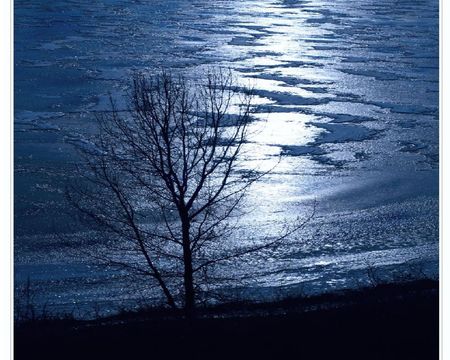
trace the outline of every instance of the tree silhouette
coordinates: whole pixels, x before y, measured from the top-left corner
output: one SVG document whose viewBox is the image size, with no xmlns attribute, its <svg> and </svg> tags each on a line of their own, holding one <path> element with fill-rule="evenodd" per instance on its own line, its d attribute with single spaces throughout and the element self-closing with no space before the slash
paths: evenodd
<svg viewBox="0 0 450 360">
<path fill-rule="evenodd" d="M 92 146 L 82 148 L 83 166 L 79 169 L 80 179 L 69 187 L 66 195 L 85 220 L 96 226 L 108 240 L 108 246 L 117 250 L 112 254 L 98 256 L 107 263 L 150 278 L 162 291 L 169 306 L 175 309 L 182 307 L 187 317 L 194 316 L 197 298 L 209 267 L 275 245 L 304 224 L 297 224 L 287 229 L 281 236 L 253 245 L 245 244 L 235 247 L 225 246 L 237 224 L 233 218 L 239 215 L 239 207 L 249 187 L 264 174 L 256 171 L 240 171 L 242 149 L 248 135 L 248 127 L 253 106 L 251 92 L 236 86 L 230 72 L 217 71 L 208 73 L 202 83 L 196 85 L 182 77 L 163 73 L 154 77 L 136 75 L 133 79 L 129 111 L 119 112 L 111 99 L 111 112 L 98 117 L 99 133 L 92 141 Z"/>
</svg>

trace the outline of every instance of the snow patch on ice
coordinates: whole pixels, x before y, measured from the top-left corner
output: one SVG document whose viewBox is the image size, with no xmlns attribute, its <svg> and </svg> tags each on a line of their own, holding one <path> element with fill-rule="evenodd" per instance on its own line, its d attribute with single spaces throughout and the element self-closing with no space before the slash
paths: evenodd
<svg viewBox="0 0 450 360">
<path fill-rule="evenodd" d="M 32 130 L 55 131 L 61 131 L 60 127 L 47 121 L 63 117 L 65 114 L 62 112 L 39 112 L 23 110 L 15 113 L 15 125 L 21 125 L 30 126 Z"/>
<path fill-rule="evenodd" d="M 58 118 L 64 116 L 64 112 L 39 112 L 33 111 L 23 110 L 15 113 L 15 119 L 17 124 L 17 122 L 24 123 L 28 123 L 43 119 L 47 119 Z"/>
<path fill-rule="evenodd" d="M 284 145 L 283 147 L 282 145 L 282 150 L 281 155 L 297 156 L 308 155 L 324 155 L 326 152 L 321 148 L 317 146 L 313 146 L 303 145 L 305 146 L 297 145 Z"/>
<path fill-rule="evenodd" d="M 399 144 L 401 147 L 400 146 L 400 151 L 405 152 L 417 153 L 418 152 L 421 150 L 427 149 L 428 147 L 429 146 L 418 141 L 400 141 Z"/>
<path fill-rule="evenodd" d="M 327 118 L 331 118 L 333 123 L 361 123 L 371 121 L 375 121 L 375 119 L 370 117 L 364 116 L 357 116 L 349 114 L 335 113 L 313 113 L 317 116 L 322 116 Z"/>
<path fill-rule="evenodd" d="M 438 115 L 438 110 L 436 107 L 432 107 L 416 104 L 403 104 L 393 103 L 379 102 L 375 102 L 371 104 L 381 107 L 379 108 L 384 108 L 389 109 L 392 113 L 407 114 L 433 115 Z"/>
<path fill-rule="evenodd" d="M 325 104 L 331 101 L 333 98 L 308 98 L 286 92 L 276 92 L 265 90 L 252 90 L 257 95 L 274 101 L 280 105 L 312 105 Z"/>
<path fill-rule="evenodd" d="M 347 142 L 362 141 L 374 138 L 379 132 L 379 130 L 370 129 L 366 127 L 357 125 L 344 124 L 328 123 L 310 123 L 317 127 L 322 128 L 326 130 L 326 132 L 321 133 L 314 143 L 316 144 L 331 143 L 342 143 Z"/>
<path fill-rule="evenodd" d="M 403 79 L 407 79 L 407 77 L 396 73 L 385 71 L 374 70 L 356 69 L 340 69 L 340 71 L 348 74 L 353 75 L 369 77 L 382 81 L 394 81 Z"/>
<path fill-rule="evenodd" d="M 256 38 L 253 36 L 245 36 L 239 35 L 241 36 L 234 36 L 232 40 L 228 42 L 229 45 L 240 46 L 261 46 L 264 44 L 257 43 L 255 42 Z"/>
<path fill-rule="evenodd" d="M 306 85 L 315 85 L 330 84 L 330 82 L 322 81 L 315 81 L 308 79 L 297 77 L 279 74 L 278 73 L 274 74 L 270 73 L 261 73 L 255 74 L 248 75 L 248 77 L 260 79 L 277 81 L 293 86 L 305 84 Z"/>
<path fill-rule="evenodd" d="M 98 148 L 94 143 L 88 140 L 81 135 L 79 134 L 71 134 L 64 137 L 64 141 L 73 145 L 77 147 L 83 151 L 89 154 L 95 155 L 99 155 L 103 154 L 103 151 Z"/>
</svg>

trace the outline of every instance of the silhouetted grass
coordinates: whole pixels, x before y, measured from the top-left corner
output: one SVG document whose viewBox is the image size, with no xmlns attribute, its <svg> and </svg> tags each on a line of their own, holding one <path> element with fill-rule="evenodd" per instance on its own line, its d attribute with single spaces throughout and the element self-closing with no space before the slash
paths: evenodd
<svg viewBox="0 0 450 360">
<path fill-rule="evenodd" d="M 396 284 L 385 284 L 370 288 L 335 293 L 305 298 L 291 298 L 269 303 L 250 303 L 236 302 L 198 310 L 198 320 L 189 323 L 180 318 L 180 314 L 164 309 L 150 308 L 132 312 L 125 311 L 117 315 L 92 321 L 83 321 L 71 319 L 59 320 L 41 320 L 20 324 L 15 331 L 15 359 L 211 359 L 438 359 L 439 312 L 438 301 L 438 282 L 430 279 Z"/>
</svg>

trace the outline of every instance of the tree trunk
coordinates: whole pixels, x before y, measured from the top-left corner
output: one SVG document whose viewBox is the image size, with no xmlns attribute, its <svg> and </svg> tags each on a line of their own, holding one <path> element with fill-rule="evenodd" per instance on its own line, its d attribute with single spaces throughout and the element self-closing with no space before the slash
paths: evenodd
<svg viewBox="0 0 450 360">
<path fill-rule="evenodd" d="M 189 236 L 190 226 L 188 215 L 182 217 L 182 234 L 183 250 L 184 272 L 184 285 L 185 315 L 188 320 L 194 319 L 195 314 L 195 296 L 193 276 L 192 253 L 190 245 L 190 234 Z"/>
</svg>

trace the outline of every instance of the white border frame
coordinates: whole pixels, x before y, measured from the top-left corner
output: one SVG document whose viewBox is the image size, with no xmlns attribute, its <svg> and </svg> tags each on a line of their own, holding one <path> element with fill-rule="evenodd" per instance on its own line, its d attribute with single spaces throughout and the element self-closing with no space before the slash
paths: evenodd
<svg viewBox="0 0 450 360">
<path fill-rule="evenodd" d="M 12 239 L 12 208 L 13 204 L 12 181 L 12 141 L 13 137 L 12 118 L 12 83 L 12 78 L 13 74 L 12 69 L 12 49 L 13 45 L 12 28 L 12 12 L 13 4 L 12 0 L 0 1 L 0 44 L 2 52 L 2 56 L 0 56 L 0 111 L 1 115 L 0 120 L 0 168 L 2 172 L 0 179 L 0 281 L 1 288 L 0 293 L 0 359 L 12 359 L 12 318 L 12 286 L 13 281 L 12 274 L 12 260 L 13 256 Z"/>
<path fill-rule="evenodd" d="M 12 262 L 13 256 L 13 215 L 13 128 L 12 124 L 13 100 L 13 0 L 2 0 L 0 4 L 0 44 L 2 51 L 0 58 L 0 111 L 1 115 L 0 120 L 0 167 L 3 176 L 0 176 L 0 298 L 0 359 L 13 359 L 13 318 L 12 314 L 13 274 Z M 448 12 L 450 5 L 444 7 L 443 0 L 440 0 L 440 291 L 440 358 L 450 354 L 450 347 L 448 306 L 444 309 L 443 304 L 445 299 L 450 299 L 450 285 L 447 279 L 450 273 L 450 262 L 443 260 L 449 258 L 449 251 L 450 245 L 444 245 L 444 240 L 449 238 L 448 226 L 444 226 L 444 215 L 446 215 L 449 202 L 449 197 L 443 186 L 445 179 L 450 179 L 448 166 L 444 166 L 444 162 L 447 158 L 446 150 L 450 145 L 445 146 L 445 141 L 450 141 L 449 125 L 444 126 L 444 113 L 448 108 L 444 102 L 444 94 L 450 97 L 448 72 L 444 71 L 444 60 L 450 59 L 449 48 L 445 42 L 450 33 L 450 16 Z"/>
</svg>

